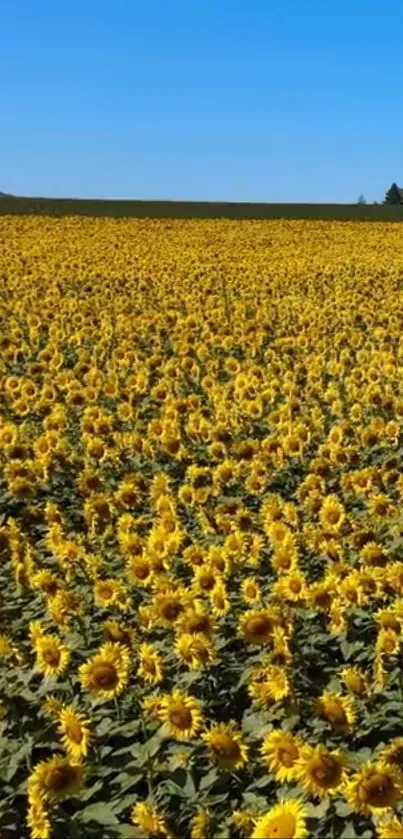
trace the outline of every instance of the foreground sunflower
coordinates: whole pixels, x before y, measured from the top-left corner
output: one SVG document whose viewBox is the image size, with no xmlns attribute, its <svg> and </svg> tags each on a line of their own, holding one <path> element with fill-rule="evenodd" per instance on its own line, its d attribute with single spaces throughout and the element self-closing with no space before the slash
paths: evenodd
<svg viewBox="0 0 403 839">
<path fill-rule="evenodd" d="M 265 645 L 271 640 L 275 623 L 272 614 L 266 609 L 254 610 L 253 609 L 245 612 L 241 618 L 239 625 L 239 632 L 248 643 L 256 645 Z"/>
<path fill-rule="evenodd" d="M 345 797 L 354 811 L 366 815 L 394 808 L 402 796 L 402 786 L 398 775 L 387 766 L 377 763 L 366 762 L 352 777 L 345 787 Z"/>
<path fill-rule="evenodd" d="M 338 533 L 346 517 L 345 510 L 337 495 L 331 494 L 325 498 L 319 512 L 319 516 L 320 522 L 325 532 L 330 533 Z"/>
<path fill-rule="evenodd" d="M 92 734 L 89 725 L 89 720 L 73 706 L 67 706 L 61 708 L 58 714 L 59 725 L 58 730 L 61 735 L 63 745 L 69 758 L 74 762 L 78 763 L 87 756 L 92 740 Z"/>
<path fill-rule="evenodd" d="M 352 701 L 350 697 L 346 697 L 329 691 L 324 691 L 317 703 L 317 712 L 320 717 L 337 729 L 347 729 L 355 723 L 357 715 Z"/>
<path fill-rule="evenodd" d="M 197 812 L 193 817 L 191 821 L 190 839 L 206 839 L 209 834 L 209 829 L 211 820 L 209 811 L 204 808 L 198 808 Z"/>
<path fill-rule="evenodd" d="M 358 696 L 362 696 L 369 690 L 368 676 L 358 667 L 346 667 L 342 669 L 340 676 L 348 691 Z"/>
<path fill-rule="evenodd" d="M 381 763 L 382 763 L 399 773 L 403 781 L 403 737 L 396 737 L 381 751 L 379 759 Z"/>
<path fill-rule="evenodd" d="M 41 673 L 48 677 L 57 677 L 62 674 L 69 664 L 70 656 L 70 650 L 55 636 L 42 634 L 35 643 L 36 657 L 36 664 Z"/>
<path fill-rule="evenodd" d="M 266 666 L 255 668 L 251 675 L 247 690 L 250 696 L 260 707 L 265 708 L 270 707 L 273 703 L 282 701 L 288 697 L 291 693 L 291 687 L 285 669 L 279 665 L 270 664 Z"/>
<path fill-rule="evenodd" d="M 376 828 L 378 839 L 403 839 L 403 822 L 395 816 L 390 816 L 379 822 Z"/>
<path fill-rule="evenodd" d="M 163 677 L 163 661 L 161 656 L 157 650 L 150 643 L 144 643 L 140 645 L 139 652 L 139 665 L 137 675 L 148 684 L 155 685 L 162 681 Z"/>
<path fill-rule="evenodd" d="M 161 698 L 160 705 L 160 709 L 158 714 L 159 718 L 164 724 L 169 735 L 176 739 L 188 739 L 195 736 L 199 732 L 202 727 L 203 719 L 200 703 L 194 698 L 177 689 L 175 689 L 172 693 Z"/>
<path fill-rule="evenodd" d="M 243 837 L 250 837 L 256 821 L 257 820 L 253 818 L 253 814 L 249 811 L 245 810 L 235 810 L 232 814 L 230 818 L 230 822 L 231 826 L 235 829 L 238 834 Z"/>
<path fill-rule="evenodd" d="M 315 747 L 307 745 L 303 746 L 300 752 L 300 756 L 295 767 L 295 776 L 302 787 L 310 795 L 322 797 L 337 792 L 346 780 L 346 761 L 338 750 L 329 751 L 324 745 L 319 744 Z"/>
<path fill-rule="evenodd" d="M 142 834 L 153 839 L 160 839 L 171 836 L 170 832 L 163 817 L 159 815 L 155 807 L 147 801 L 138 802 L 134 805 L 131 816 L 132 823 L 142 831 Z"/>
<path fill-rule="evenodd" d="M 241 732 L 237 729 L 236 724 L 232 722 L 228 724 L 224 723 L 220 723 L 213 725 L 209 731 L 202 738 L 208 746 L 213 757 L 220 768 L 228 770 L 235 770 L 240 768 L 247 763 L 248 757 L 248 746 L 244 743 Z"/>
<path fill-rule="evenodd" d="M 48 760 L 38 763 L 31 774 L 28 780 L 28 792 L 30 800 L 35 802 L 48 800 L 52 802 L 57 802 L 65 798 L 77 795 L 83 787 L 84 771 L 83 765 L 72 763 L 67 759 L 57 754 Z"/>
<path fill-rule="evenodd" d="M 175 643 L 175 652 L 179 657 L 190 669 L 195 670 L 202 668 L 212 663 L 213 659 L 213 652 L 208 638 L 201 633 L 196 634 L 183 634 L 179 635 Z"/>
<path fill-rule="evenodd" d="M 308 835 L 306 824 L 308 814 L 308 810 L 302 802 L 297 800 L 291 800 L 287 801 L 283 801 L 278 804 L 273 806 L 267 813 L 256 820 L 254 829 L 251 835 L 251 839 L 305 839 Z"/>
<path fill-rule="evenodd" d="M 299 757 L 302 741 L 297 737 L 288 732 L 280 730 L 274 730 L 265 737 L 261 749 L 261 754 L 264 762 L 269 770 L 280 783 L 291 782 L 295 777 L 295 771 L 296 763 Z"/>
<path fill-rule="evenodd" d="M 112 643 L 106 642 L 99 650 L 91 660 L 81 665 L 79 669 L 79 678 L 83 689 L 102 702 L 107 702 L 112 700 L 122 693 L 129 681 L 130 665 L 130 654 L 126 646 L 119 643 Z"/>
<path fill-rule="evenodd" d="M 41 799 L 39 799 L 30 801 L 26 819 L 27 825 L 30 831 L 31 839 L 50 839 L 52 831 L 51 824 L 47 810 Z"/>
</svg>

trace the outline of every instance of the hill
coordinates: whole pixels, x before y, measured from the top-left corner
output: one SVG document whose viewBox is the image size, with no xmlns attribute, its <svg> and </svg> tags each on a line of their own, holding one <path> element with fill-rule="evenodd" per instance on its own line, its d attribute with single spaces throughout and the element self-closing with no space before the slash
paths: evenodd
<svg viewBox="0 0 403 839">
<path fill-rule="evenodd" d="M 403 221 L 403 205 L 381 204 L 348 204 L 266 203 L 226 202 L 154 201 L 115 199 L 84 199 L 29 197 L 17 197 L 0 193 L 0 215 L 19 214 L 28 214 L 60 216 L 80 215 L 98 217 L 179 218 L 278 219 L 366 220 L 371 221 Z"/>
</svg>

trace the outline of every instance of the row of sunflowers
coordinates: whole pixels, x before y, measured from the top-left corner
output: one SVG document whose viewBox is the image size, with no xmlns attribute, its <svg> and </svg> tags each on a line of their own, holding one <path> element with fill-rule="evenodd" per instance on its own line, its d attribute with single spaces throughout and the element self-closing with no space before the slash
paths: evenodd
<svg viewBox="0 0 403 839">
<path fill-rule="evenodd" d="M 1 839 L 95 838 L 206 839 L 403 838 L 403 234 L 401 225 L 295 221 L 198 221 L 4 217 L 0 219 L 0 823 Z"/>
</svg>

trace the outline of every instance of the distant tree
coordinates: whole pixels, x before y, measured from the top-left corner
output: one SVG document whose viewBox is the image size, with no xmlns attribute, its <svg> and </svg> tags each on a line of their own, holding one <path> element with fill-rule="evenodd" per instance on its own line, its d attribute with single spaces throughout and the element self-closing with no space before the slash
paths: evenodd
<svg viewBox="0 0 403 839">
<path fill-rule="evenodd" d="M 386 193 L 385 198 L 383 204 L 402 204 L 402 196 L 400 191 L 396 183 L 392 183 L 391 187 L 389 189 Z"/>
<path fill-rule="evenodd" d="M 357 202 L 357 204 L 361 205 L 365 205 L 367 203 L 366 200 L 365 196 L 361 194 L 358 199 Z"/>
</svg>

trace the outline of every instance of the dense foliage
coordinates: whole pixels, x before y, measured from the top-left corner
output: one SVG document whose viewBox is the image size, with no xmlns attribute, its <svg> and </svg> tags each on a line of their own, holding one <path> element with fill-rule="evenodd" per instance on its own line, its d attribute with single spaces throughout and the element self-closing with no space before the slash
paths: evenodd
<svg viewBox="0 0 403 839">
<path fill-rule="evenodd" d="M 403 594 L 403 258 L 401 226 L 388 224 L 62 219 L 0 218 L 0 781 L 0 833 L 2 837 L 190 837 L 194 839 L 340 837 L 403 837 L 403 685 L 402 662 Z"/>
</svg>

